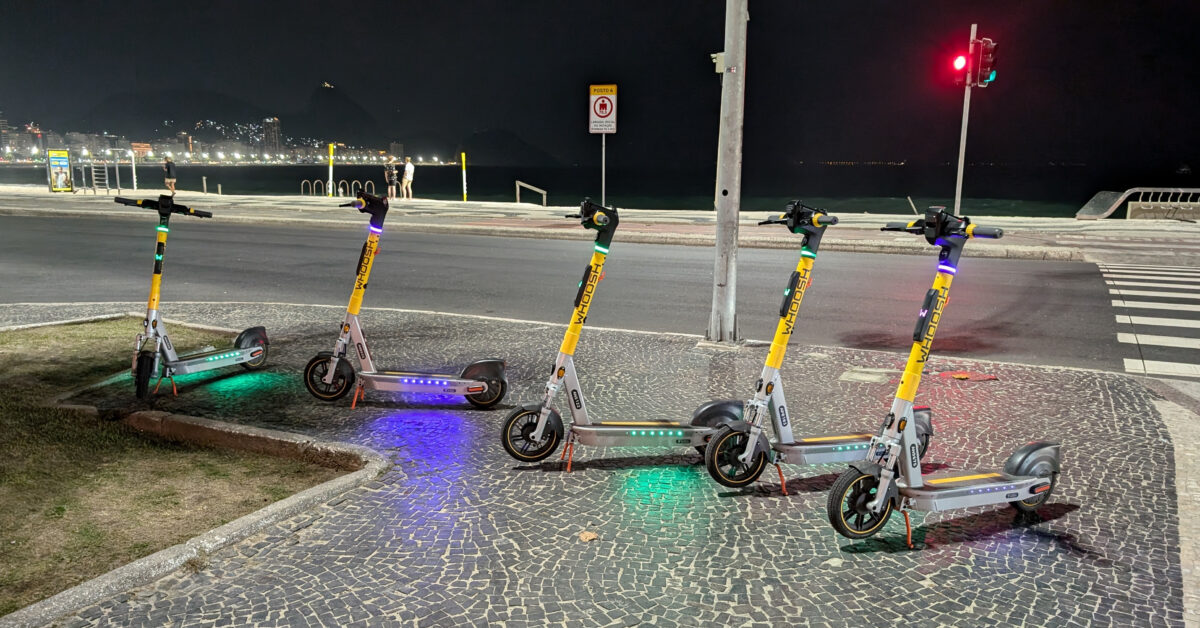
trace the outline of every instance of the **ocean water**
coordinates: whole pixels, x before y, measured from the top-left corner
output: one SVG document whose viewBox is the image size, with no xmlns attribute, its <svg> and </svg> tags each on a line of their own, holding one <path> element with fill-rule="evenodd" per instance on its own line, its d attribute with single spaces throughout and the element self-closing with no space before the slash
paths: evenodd
<svg viewBox="0 0 1200 628">
<path fill-rule="evenodd" d="M 909 213 L 908 195 L 919 209 L 933 204 L 952 205 L 955 176 L 953 164 L 925 166 L 834 166 L 814 164 L 773 171 L 747 168 L 743 171 L 742 211 L 774 211 L 793 198 L 841 212 Z M 1137 186 L 1200 187 L 1196 176 L 1159 169 L 1123 169 L 1117 172 L 1096 167 L 1047 165 L 1016 167 L 994 166 L 968 166 L 964 176 L 964 211 L 985 214 L 1071 216 L 1098 190 L 1125 190 Z M 611 170 L 607 173 L 606 194 L 610 206 L 653 209 L 712 210 L 715 188 L 714 170 Z M 467 172 L 469 201 L 514 201 L 514 181 L 519 180 L 548 191 L 549 205 L 576 205 L 583 197 L 600 198 L 601 186 L 599 167 L 537 168 L 469 166 Z M 220 184 L 225 194 L 300 194 L 302 181 L 327 180 L 327 165 L 264 165 L 217 166 L 202 164 L 178 165 L 178 189 L 200 191 L 202 177 L 206 177 L 210 194 Z M 462 199 L 462 169 L 456 166 L 418 165 L 414 176 L 413 191 L 417 198 L 456 200 Z M 378 193 L 386 190 L 382 166 L 335 165 L 334 182 L 373 182 Z M 0 165 L 0 183 L 45 184 L 45 166 Z M 139 184 L 162 187 L 162 168 L 157 163 L 138 166 Z M 128 188 L 132 180 L 128 164 L 120 167 L 121 182 Z M 540 195 L 523 189 L 522 201 L 540 203 Z"/>
</svg>

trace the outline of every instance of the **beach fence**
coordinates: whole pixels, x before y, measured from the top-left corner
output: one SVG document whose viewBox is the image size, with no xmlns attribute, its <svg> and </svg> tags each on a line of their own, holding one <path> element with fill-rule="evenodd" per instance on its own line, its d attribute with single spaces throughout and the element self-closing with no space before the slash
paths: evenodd
<svg viewBox="0 0 1200 628">
<path fill-rule="evenodd" d="M 515 184 L 516 202 L 521 203 L 521 190 L 523 187 L 540 194 L 542 199 L 542 206 L 547 206 L 547 192 L 544 190 L 528 184 L 516 179 Z"/>
<path fill-rule="evenodd" d="M 374 181 L 368 180 L 364 182 L 357 180 L 348 181 L 343 179 L 337 182 L 333 190 L 335 196 L 356 196 L 360 190 L 372 195 L 376 194 Z M 313 180 L 301 180 L 300 185 L 300 195 L 326 196 L 326 182 L 320 178 Z"/>
<path fill-rule="evenodd" d="M 1127 203 L 1126 219 L 1180 219 L 1195 220 L 1200 219 L 1200 188 L 1172 188 L 1138 187 L 1129 189 L 1124 192 L 1106 191 L 1099 192 L 1075 214 L 1077 219 L 1086 220 L 1102 219 L 1115 213 L 1122 205 Z"/>
</svg>

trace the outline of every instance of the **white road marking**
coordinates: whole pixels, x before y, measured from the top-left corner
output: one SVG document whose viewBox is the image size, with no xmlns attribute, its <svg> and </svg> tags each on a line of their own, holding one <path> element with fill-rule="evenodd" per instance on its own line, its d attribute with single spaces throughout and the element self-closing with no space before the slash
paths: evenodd
<svg viewBox="0 0 1200 628">
<path fill-rule="evenodd" d="M 1118 268 L 1110 268 L 1100 267 L 1102 273 L 1106 274 L 1113 273 L 1120 273 L 1131 274 L 1146 277 L 1168 276 L 1179 277 L 1187 277 L 1200 278 L 1200 271 L 1193 272 L 1189 272 L 1173 270 L 1151 270 Z"/>
<path fill-rule="evenodd" d="M 1195 285 L 1200 285 L 1200 276 L 1189 276 L 1185 277 L 1177 276 L 1146 275 L 1136 274 L 1113 274 L 1106 272 L 1102 275 L 1109 279 L 1136 279 L 1160 281 L 1185 283 Z"/>
<path fill-rule="evenodd" d="M 1098 264 L 1101 268 L 1124 269 L 1158 270 L 1187 271 L 1200 272 L 1200 268 L 1192 266 L 1146 265 L 1148 264 L 1127 264 L 1105 263 Z"/>
<path fill-rule="evenodd" d="M 1200 291 L 1200 284 L 1194 287 L 1190 286 L 1167 283 L 1139 282 L 1135 281 L 1109 280 L 1105 280 L 1105 283 L 1110 285 L 1147 287 L 1168 288 L 1184 290 Z"/>
<path fill-rule="evenodd" d="M 1130 373 L 1150 375 L 1162 375 L 1200 378 L 1200 365 L 1183 363 L 1156 361 L 1124 358 L 1125 370 Z"/>
<path fill-rule="evenodd" d="M 1112 300 L 1112 307 L 1118 307 L 1140 309 L 1153 309 L 1179 311 L 1200 312 L 1200 305 L 1192 304 L 1162 303 L 1160 302 Z"/>
<path fill-rule="evenodd" d="M 1187 338 L 1167 336 L 1131 334 L 1127 333 L 1118 333 L 1118 342 L 1131 344 L 1146 345 L 1192 349 L 1200 349 L 1200 338 Z"/>
<path fill-rule="evenodd" d="M 1150 291 L 1136 290 L 1110 289 L 1109 294 L 1127 296 L 1152 297 L 1183 299 L 1200 299 L 1200 294 L 1194 294 L 1171 292 Z"/>
<path fill-rule="evenodd" d="M 1160 326 L 1190 328 L 1200 329 L 1200 320 L 1149 317 L 1116 315 L 1116 323 L 1149 326 Z"/>
</svg>

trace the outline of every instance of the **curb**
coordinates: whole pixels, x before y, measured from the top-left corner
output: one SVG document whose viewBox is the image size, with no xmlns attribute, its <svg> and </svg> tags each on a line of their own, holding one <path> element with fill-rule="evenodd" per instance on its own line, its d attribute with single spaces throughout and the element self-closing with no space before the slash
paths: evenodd
<svg viewBox="0 0 1200 628">
<path fill-rule="evenodd" d="M 278 522 L 296 515 L 345 492 L 371 482 L 394 466 L 375 450 L 356 445 L 319 440 L 297 434 L 157 411 L 138 411 L 122 419 L 136 429 L 168 439 L 299 459 L 322 466 L 356 470 L 281 500 L 186 541 L 137 560 L 0 618 L 0 628 L 41 626 L 77 609 L 159 579 L 177 570 L 190 560 L 199 559 L 251 536 Z M 60 408 L 98 414 L 94 406 L 59 405 Z"/>
<path fill-rule="evenodd" d="M 593 239 L 592 233 L 580 231 L 466 224 L 449 224 L 413 222 L 400 224 L 400 229 L 415 233 L 440 233 L 444 234 L 517 237 L 535 239 L 578 240 Z M 1082 250 L 1031 245 L 993 245 L 965 250 L 964 257 L 999 258 L 1056 261 L 1087 261 Z M 919 244 L 877 239 L 841 239 L 831 237 L 822 241 L 823 249 L 831 251 L 926 255 L 930 247 Z M 715 235 L 702 234 L 628 232 L 619 233 L 613 240 L 617 242 L 692 246 L 715 246 Z M 221 221 L 233 223 L 310 223 L 347 228 L 358 228 L 359 224 L 343 220 L 305 217 L 251 216 L 224 216 Z M 0 208 L 0 215 L 52 214 L 56 216 L 70 216 L 93 217 L 98 215 L 129 217 L 143 217 L 143 213 L 118 210 L 107 210 L 102 213 L 74 209 L 56 210 Z M 796 247 L 795 239 L 741 235 L 739 239 L 739 247 L 769 249 L 792 249 Z"/>
</svg>

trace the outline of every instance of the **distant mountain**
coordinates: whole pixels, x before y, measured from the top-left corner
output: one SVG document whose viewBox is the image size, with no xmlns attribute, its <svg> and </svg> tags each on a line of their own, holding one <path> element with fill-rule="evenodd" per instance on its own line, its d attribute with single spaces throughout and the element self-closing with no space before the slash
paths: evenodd
<svg viewBox="0 0 1200 628">
<path fill-rule="evenodd" d="M 82 118 L 65 124 L 64 130 L 99 133 L 103 131 L 138 138 L 159 138 L 173 135 L 179 131 L 191 131 L 198 120 L 213 120 L 221 123 L 258 122 L 268 115 L 266 111 L 240 99 L 215 92 L 198 90 L 157 90 L 148 92 L 128 92 L 108 97 Z"/>
<path fill-rule="evenodd" d="M 499 129 L 493 129 L 474 133 L 462 141 L 462 150 L 467 151 L 469 162 L 481 166 L 518 164 L 531 167 L 554 167 L 567 165 L 544 150 L 524 140 L 510 131 Z"/>
<path fill-rule="evenodd" d="M 294 137 L 307 137 L 329 141 L 337 141 L 352 145 L 387 149 L 389 136 L 383 132 L 377 120 L 360 105 L 339 89 L 324 84 L 313 88 L 304 111 L 279 116 L 284 134 Z"/>
<path fill-rule="evenodd" d="M 342 91 L 324 84 L 314 88 L 303 110 L 292 112 L 270 112 L 240 99 L 216 92 L 197 90 L 158 90 L 151 92 L 128 92 L 108 97 L 81 119 L 68 122 L 63 129 L 87 132 L 108 132 L 137 138 L 156 139 L 168 137 L 180 131 L 196 132 L 196 122 L 210 120 L 223 125 L 259 123 L 266 117 L 273 115 L 280 118 L 283 133 L 288 136 L 342 142 L 350 145 L 386 148 L 390 137 L 381 130 L 379 122 L 361 106 Z M 201 139 L 214 140 L 219 138 L 205 136 L 207 132 L 200 132 Z"/>
</svg>

